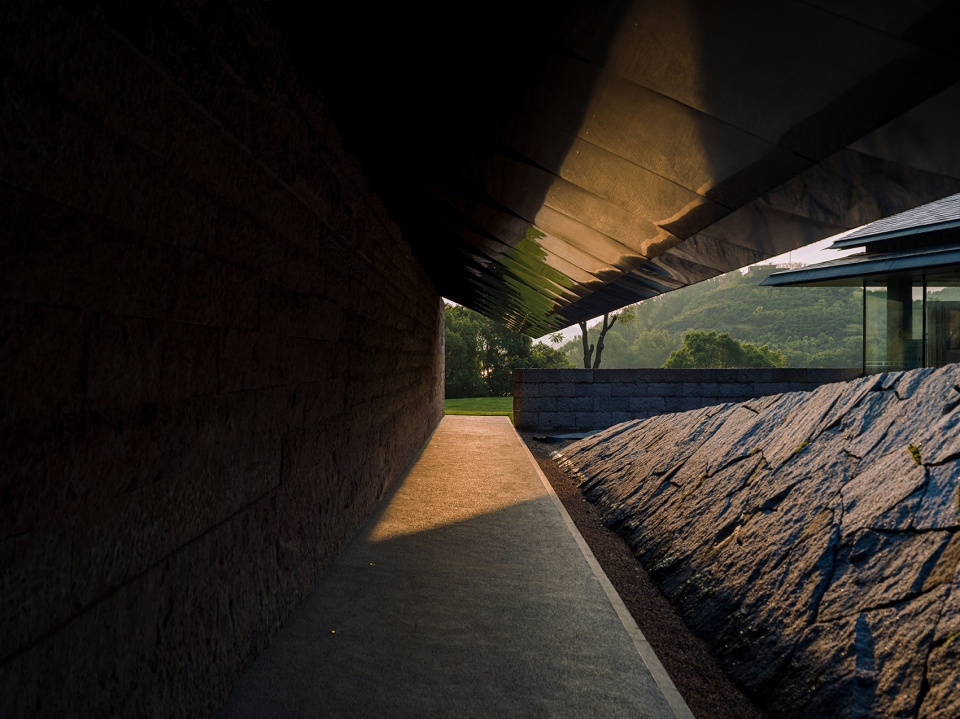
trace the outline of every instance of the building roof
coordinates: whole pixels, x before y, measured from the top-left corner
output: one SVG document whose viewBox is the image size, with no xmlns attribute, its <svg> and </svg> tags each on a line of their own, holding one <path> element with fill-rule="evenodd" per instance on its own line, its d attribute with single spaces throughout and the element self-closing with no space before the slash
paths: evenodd
<svg viewBox="0 0 960 719">
<path fill-rule="evenodd" d="M 844 249 L 852 247 L 866 246 L 884 240 L 943 231 L 960 227 L 960 193 L 865 225 L 845 234 L 831 245 L 829 249 Z"/>
</svg>

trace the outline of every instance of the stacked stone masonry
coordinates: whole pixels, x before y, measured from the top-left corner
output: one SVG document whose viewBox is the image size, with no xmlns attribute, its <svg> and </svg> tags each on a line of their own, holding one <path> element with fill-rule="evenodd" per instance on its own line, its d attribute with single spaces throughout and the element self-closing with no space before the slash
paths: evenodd
<svg viewBox="0 0 960 719">
<path fill-rule="evenodd" d="M 759 369 L 520 369 L 514 371 L 513 402 L 515 426 L 532 431 L 586 431 L 605 428 L 628 420 L 648 418 L 660 414 L 684 411 L 793 391 L 809 391 L 827 383 L 850 380 L 860 376 L 860 369 L 759 368 Z"/>
<path fill-rule="evenodd" d="M 299 83 L 281 38 L 265 30 L 268 3 L 176 4 L 15 2 L 0 11 L 0 55 L 4 69 L 0 163 L 0 365 L 5 373 L 0 388 L 0 717 L 134 716 L 213 717 L 243 671 L 417 453 L 443 415 L 443 303 L 341 141 L 322 99 Z"/>
</svg>

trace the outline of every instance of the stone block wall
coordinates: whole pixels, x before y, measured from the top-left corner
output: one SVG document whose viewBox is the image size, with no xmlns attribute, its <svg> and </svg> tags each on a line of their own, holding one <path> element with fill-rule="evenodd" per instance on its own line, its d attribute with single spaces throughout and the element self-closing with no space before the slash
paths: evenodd
<svg viewBox="0 0 960 719">
<path fill-rule="evenodd" d="M 281 40 L 265 28 L 266 3 L 15 2 L 0 9 L 4 102 L 0 104 L 0 498 L 0 717 L 138 716 L 201 717 L 214 716 L 236 680 L 427 440 L 443 413 L 443 303 L 348 152 L 319 96 L 300 85 Z"/>
<path fill-rule="evenodd" d="M 514 371 L 513 402 L 515 427 L 535 431 L 586 431 L 605 428 L 631 419 L 645 419 L 655 415 L 689 410 L 786 392 L 811 390 L 823 384 L 850 380 L 860 376 L 860 369 L 759 368 L 758 369 L 518 369 Z"/>
</svg>

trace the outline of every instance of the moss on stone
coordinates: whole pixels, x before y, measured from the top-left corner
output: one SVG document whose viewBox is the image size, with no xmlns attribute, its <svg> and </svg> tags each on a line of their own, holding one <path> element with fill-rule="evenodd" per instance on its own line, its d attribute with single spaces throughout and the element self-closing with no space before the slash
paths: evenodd
<svg viewBox="0 0 960 719">
<path fill-rule="evenodd" d="M 918 465 L 922 464 L 922 460 L 919 447 L 911 443 L 907 448 L 914 460 Z"/>
</svg>

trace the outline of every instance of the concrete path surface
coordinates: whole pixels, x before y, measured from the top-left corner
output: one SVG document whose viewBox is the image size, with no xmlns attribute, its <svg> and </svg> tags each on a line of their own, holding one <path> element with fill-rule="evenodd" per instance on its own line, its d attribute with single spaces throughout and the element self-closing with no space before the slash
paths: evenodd
<svg viewBox="0 0 960 719">
<path fill-rule="evenodd" d="M 507 417 L 446 416 L 411 468 L 286 622 L 273 642 L 243 676 L 225 706 L 222 719 L 318 717 L 382 718 L 602 717 L 656 718 L 693 717 L 598 565 Z"/>
</svg>

